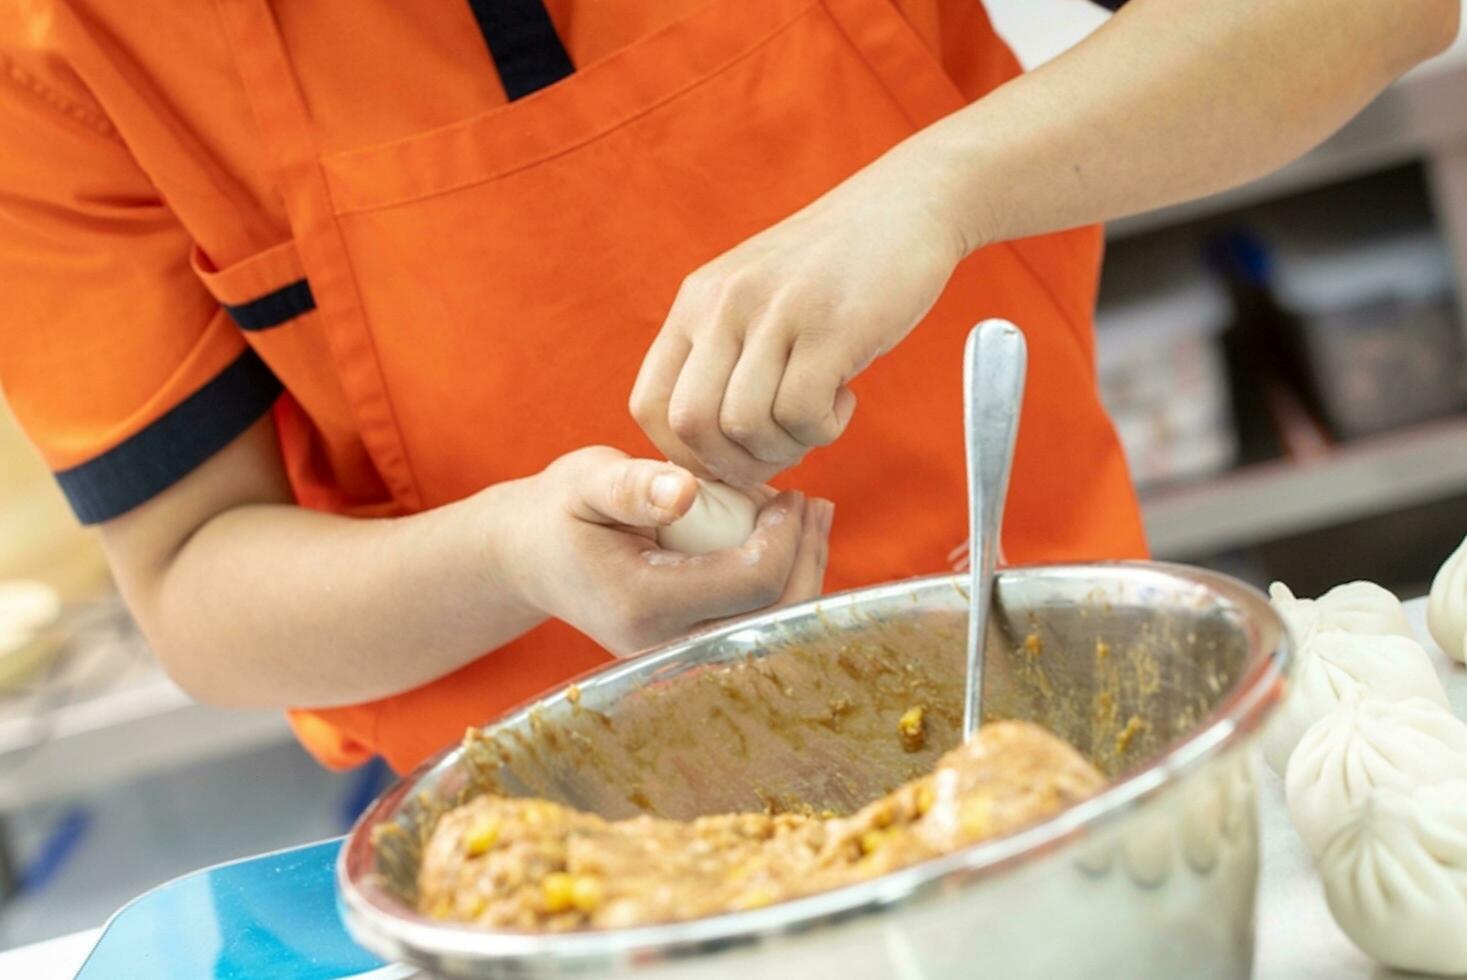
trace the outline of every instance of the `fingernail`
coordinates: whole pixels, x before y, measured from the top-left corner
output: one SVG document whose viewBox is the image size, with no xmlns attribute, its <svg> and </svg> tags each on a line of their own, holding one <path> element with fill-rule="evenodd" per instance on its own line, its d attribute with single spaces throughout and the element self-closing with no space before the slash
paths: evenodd
<svg viewBox="0 0 1467 980">
<path fill-rule="evenodd" d="M 832 501 L 827 500 L 822 501 L 821 516 L 820 520 L 823 533 L 828 534 L 833 526 L 833 519 L 835 511 L 835 505 Z"/>
<path fill-rule="evenodd" d="M 654 477 L 650 485 L 649 494 L 651 503 L 659 509 L 668 510 L 675 506 L 681 493 L 682 481 L 678 475 L 673 473 L 663 473 Z"/>
</svg>

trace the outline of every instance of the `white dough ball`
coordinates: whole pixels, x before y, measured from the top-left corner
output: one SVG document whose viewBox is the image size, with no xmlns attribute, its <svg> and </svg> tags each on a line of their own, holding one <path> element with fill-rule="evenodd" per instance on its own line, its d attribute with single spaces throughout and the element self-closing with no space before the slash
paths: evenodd
<svg viewBox="0 0 1467 980">
<path fill-rule="evenodd" d="M 738 547 L 744 543 L 753 532 L 758 508 L 754 501 L 738 490 L 723 483 L 700 480 L 699 493 L 688 512 L 671 524 L 658 529 L 656 537 L 660 547 L 688 555 L 697 555 Z"/>
<path fill-rule="evenodd" d="M 1423 698 L 1385 701 L 1349 691 L 1339 705 L 1308 729 L 1289 759 L 1285 788 L 1289 812 L 1299 836 L 1316 858 L 1371 790 L 1381 786 L 1405 791 L 1449 779 L 1467 779 L 1467 724 L 1437 703 Z"/>
<path fill-rule="evenodd" d="M 1426 651 L 1416 641 L 1397 635 L 1374 636 L 1333 630 L 1318 633 L 1298 650 L 1298 661 L 1284 701 L 1261 735 L 1264 757 L 1273 771 L 1283 776 L 1291 753 L 1309 727 L 1334 708 L 1349 690 L 1390 701 L 1422 696 L 1446 708 L 1448 703 L 1444 688 Z"/>
<path fill-rule="evenodd" d="M 1341 928 L 1364 952 L 1389 967 L 1446 975 L 1467 973 L 1467 781 L 1453 780 L 1405 792 L 1384 788 L 1374 789 L 1325 847 L 1318 864 L 1329 908 Z"/>
<path fill-rule="evenodd" d="M 1467 538 L 1441 567 L 1433 581 L 1428 604 L 1428 627 L 1432 637 L 1445 653 L 1459 662 L 1467 663 Z"/>
</svg>

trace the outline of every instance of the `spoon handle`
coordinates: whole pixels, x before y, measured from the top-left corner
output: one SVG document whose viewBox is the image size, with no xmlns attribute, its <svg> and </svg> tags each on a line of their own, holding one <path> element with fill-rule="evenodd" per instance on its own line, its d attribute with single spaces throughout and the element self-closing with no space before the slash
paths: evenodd
<svg viewBox="0 0 1467 980">
<path fill-rule="evenodd" d="M 980 723 L 984 646 L 1002 518 L 1016 440 L 1024 385 L 1027 356 L 1023 335 L 1013 323 L 992 318 L 977 325 L 967 339 L 964 360 L 964 406 L 969 515 L 970 610 L 968 640 L 968 659 L 964 707 L 964 738 L 971 737 Z"/>
</svg>

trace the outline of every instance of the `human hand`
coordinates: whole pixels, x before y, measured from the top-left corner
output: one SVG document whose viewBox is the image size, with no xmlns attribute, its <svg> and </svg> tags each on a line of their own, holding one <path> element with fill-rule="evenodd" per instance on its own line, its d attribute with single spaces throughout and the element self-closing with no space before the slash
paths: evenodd
<svg viewBox="0 0 1467 980">
<path fill-rule="evenodd" d="M 752 535 L 739 547 L 692 557 L 658 548 L 654 529 L 673 522 L 690 508 L 699 489 L 695 477 L 674 464 L 631 458 L 613 448 L 593 447 L 566 454 L 534 477 L 494 487 L 501 496 L 503 524 L 493 536 L 496 568 L 503 569 L 504 585 L 529 605 L 576 627 L 617 655 L 627 655 L 667 641 L 710 622 L 815 597 L 822 591 L 833 503 L 758 487 L 748 492 L 761 506 Z"/>
<path fill-rule="evenodd" d="M 644 361 L 629 402 L 633 416 L 669 460 L 741 488 L 758 484 L 797 462 L 812 448 L 829 444 L 844 431 L 856 406 L 848 382 L 907 335 L 932 306 L 967 246 L 959 230 L 945 218 L 930 165 L 894 151 L 805 208 L 688 275 Z"/>
</svg>

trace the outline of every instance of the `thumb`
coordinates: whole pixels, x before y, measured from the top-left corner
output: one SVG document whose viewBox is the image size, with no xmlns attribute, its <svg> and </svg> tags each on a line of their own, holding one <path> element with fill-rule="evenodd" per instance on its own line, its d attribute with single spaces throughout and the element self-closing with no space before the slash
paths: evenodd
<svg viewBox="0 0 1467 980">
<path fill-rule="evenodd" d="M 688 511 L 700 491 L 697 479 L 688 471 L 674 464 L 609 454 L 586 461 L 573 478 L 573 513 L 582 520 L 602 524 L 649 528 L 670 524 Z"/>
</svg>

